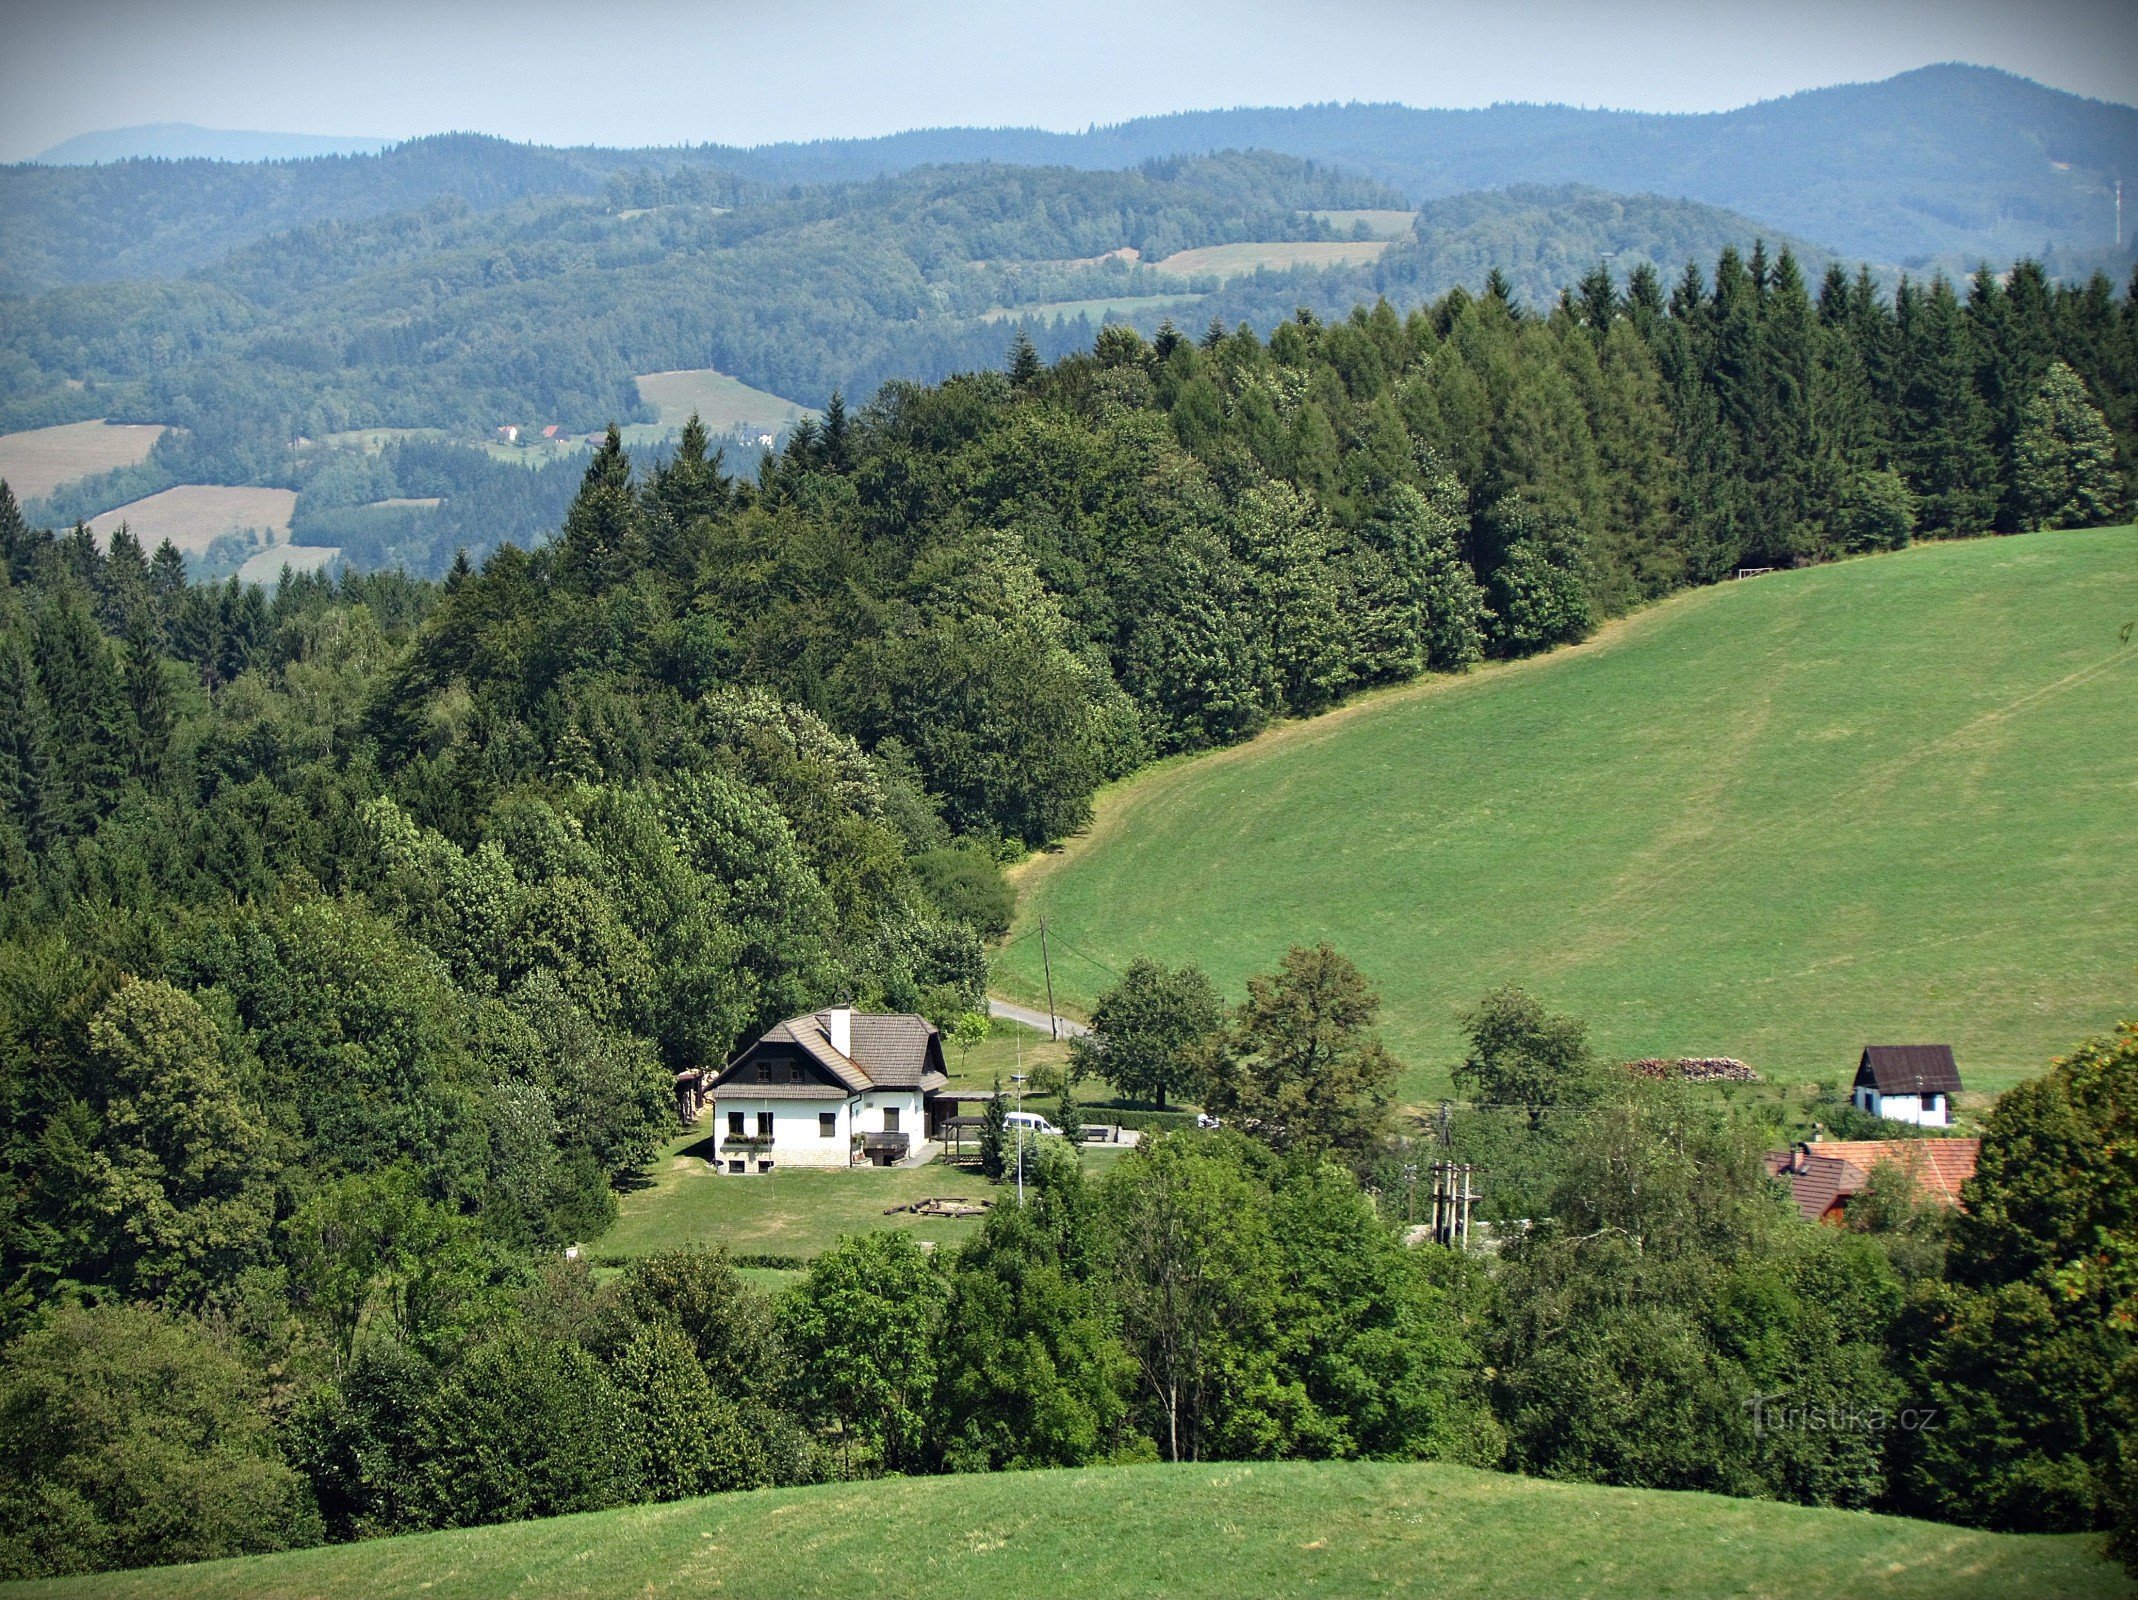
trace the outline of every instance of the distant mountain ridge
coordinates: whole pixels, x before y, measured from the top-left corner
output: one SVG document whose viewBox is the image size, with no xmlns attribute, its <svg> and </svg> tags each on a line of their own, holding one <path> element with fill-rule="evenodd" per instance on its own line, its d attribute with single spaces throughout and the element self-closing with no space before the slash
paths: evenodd
<svg viewBox="0 0 2138 1600">
<path fill-rule="evenodd" d="M 2138 179 L 2138 108 L 2073 95 L 1994 68 L 1945 63 L 1876 82 L 1817 89 L 1720 113 L 1662 114 L 1509 103 L 1478 110 L 1423 110 L 1395 104 L 1340 104 L 1178 113 L 1065 135 L 1030 129 L 920 130 L 874 139 L 697 151 L 743 176 L 776 183 L 864 177 L 919 164 L 978 159 L 1105 168 L 1216 148 L 1258 148 L 1343 165 L 1402 189 L 1413 201 L 1516 184 L 1573 184 L 1697 200 L 1744 213 L 1823 242 L 1848 257 L 1915 267 L 2112 245 L 2114 178 Z"/>
<path fill-rule="evenodd" d="M 276 161 L 334 155 L 373 154 L 396 142 L 383 138 L 207 128 L 189 123 L 157 123 L 91 132 L 62 141 L 30 159 L 36 164 L 63 166 L 93 165 L 132 159 L 203 159 L 236 162 Z"/>
<path fill-rule="evenodd" d="M 1515 103 L 1465 111 L 1358 104 L 1188 112 L 1066 134 L 1034 129 L 922 129 L 871 139 L 734 147 L 548 149 L 472 135 L 426 137 L 370 154 L 244 165 L 225 162 L 0 167 L 0 293 L 98 279 L 182 274 L 262 235 L 314 221 L 367 218 L 458 196 L 479 209 L 542 194 L 597 194 L 616 173 L 710 168 L 762 186 L 856 181 L 927 165 L 989 162 L 1102 170 L 1223 149 L 1262 149 L 1341 166 L 1396 187 L 1414 203 L 1490 188 L 1565 184 L 1691 200 L 1740 213 L 1851 258 L 1925 271 L 2050 254 L 2062 270 L 2129 270 L 2131 250 L 2114 251 L 2113 179 L 2138 179 L 2138 109 L 2066 93 L 1996 69 L 1950 64 L 1713 113 L 1671 115 Z"/>
</svg>

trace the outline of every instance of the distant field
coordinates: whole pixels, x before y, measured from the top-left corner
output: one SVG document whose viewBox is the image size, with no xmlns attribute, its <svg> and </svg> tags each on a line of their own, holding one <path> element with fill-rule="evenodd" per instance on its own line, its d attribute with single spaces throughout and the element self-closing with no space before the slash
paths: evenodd
<svg viewBox="0 0 2138 1600">
<path fill-rule="evenodd" d="M 287 489 L 181 485 L 104 513 L 91 520 L 90 529 L 101 541 L 123 522 L 150 552 L 166 538 L 183 554 L 200 555 L 222 534 L 248 529 L 267 531 L 276 542 L 286 541 L 297 494 Z"/>
<path fill-rule="evenodd" d="M 392 497 L 368 503 L 370 506 L 396 508 L 429 508 L 434 509 L 443 503 L 442 497 L 436 496 L 426 497 Z"/>
<path fill-rule="evenodd" d="M 343 447 L 356 447 L 377 454 L 391 443 L 414 439 L 437 440 L 451 437 L 448 430 L 433 428 L 376 427 L 341 431 L 324 435 L 319 443 Z"/>
<path fill-rule="evenodd" d="M 1232 996 L 1294 943 L 1328 938 L 1381 988 L 1387 1042 L 1410 1068 L 1403 1092 L 1415 1101 L 1443 1093 L 1463 1045 L 1457 1014 L 1492 985 L 1514 981 L 1587 1020 L 1608 1056 L 1730 1054 L 1789 1082 L 1847 1078 L 1864 1042 L 1951 1042 L 1970 1090 L 2002 1089 L 2138 1007 L 2138 646 L 2118 636 L 2138 614 L 2138 531 L 2126 529 L 1955 542 L 1692 591 L 1616 625 L 1584 647 L 1378 695 L 1234 750 L 1165 765 L 1103 793 L 1092 832 L 1023 869 L 1018 928 L 1049 919 L 1057 996 L 1086 1005 L 1112 978 L 1073 950 L 1120 969 L 1135 954 L 1202 963 Z M 1040 989 L 1038 939 L 1023 939 L 997 958 L 1000 988 L 1028 999 Z"/>
<path fill-rule="evenodd" d="M 779 396 L 752 388 L 733 377 L 709 368 L 640 375 L 635 379 L 642 399 L 656 408 L 662 429 L 669 431 L 680 428 L 695 410 L 709 430 L 718 434 L 747 423 L 776 434 L 813 411 Z"/>
<path fill-rule="evenodd" d="M 897 1226 L 948 1249 L 971 1235 L 978 1223 L 969 1219 L 920 1219 L 907 1212 L 888 1217 L 886 1208 L 933 1196 L 983 1197 L 1000 1192 L 987 1178 L 939 1163 L 914 1168 L 809 1170 L 791 1167 L 765 1174 L 717 1174 L 695 1150 L 712 1136 L 710 1118 L 698 1129 L 666 1147 L 655 1163 L 651 1187 L 621 1196 L 619 1224 L 591 1245 L 596 1254 L 632 1256 L 678 1247 L 722 1243 L 735 1253 L 815 1256 L 845 1234 Z"/>
<path fill-rule="evenodd" d="M 63 484 L 144 461 L 158 437 L 165 431 L 163 425 L 113 424 L 101 421 L 89 421 L 0 435 L 0 480 L 5 480 L 18 503 L 44 497 Z"/>
<path fill-rule="evenodd" d="M 1250 242 L 1201 247 L 1182 251 L 1153 264 L 1159 271 L 1182 276 L 1214 274 L 1222 278 L 1247 276 L 1264 267 L 1279 271 L 1300 266 L 1322 268 L 1371 262 L 1389 247 L 1390 240 L 1385 238 L 1362 241 L 1308 242 Z"/>
<path fill-rule="evenodd" d="M 1413 231 L 1418 213 L 1410 210 L 1368 209 L 1320 209 L 1308 213 L 1347 234 L 1358 224 L 1364 223 L 1373 239 L 1392 240 L 1406 236 Z"/>
<path fill-rule="evenodd" d="M 1558 1483 L 1442 1465 L 1347 1463 L 1160 1465 L 882 1480 L 734 1494 L 541 1521 L 345 1544 L 279 1555 L 19 1586 L 8 1594 L 148 1600 L 359 1600 L 422 1594 L 428 1600 L 591 1600 L 595 1597 L 866 1600 L 1091 1600 L 1122 1595 L 1217 1600 L 1363 1596 L 1624 1600 L 1725 1595 L 1777 1600 L 1813 1593 L 1859 1600 L 2101 1600 L 2131 1592 L 2087 1536 L 1999 1535 L 1891 1517 L 1709 1496 Z"/>
<path fill-rule="evenodd" d="M 299 574 L 316 571 L 326 566 L 340 555 L 340 547 L 277 544 L 259 551 L 249 557 L 236 573 L 241 582 L 271 587 L 278 583 L 284 566 Z"/>
<path fill-rule="evenodd" d="M 1059 318 L 1072 320 L 1082 315 L 1097 324 L 1110 314 L 1131 316 L 1138 312 L 1192 304 L 1205 297 L 1195 294 L 1160 294 L 1038 303 L 1025 305 L 993 307 L 982 314 L 982 320 L 992 322 L 1029 318 L 1045 322 Z"/>
</svg>

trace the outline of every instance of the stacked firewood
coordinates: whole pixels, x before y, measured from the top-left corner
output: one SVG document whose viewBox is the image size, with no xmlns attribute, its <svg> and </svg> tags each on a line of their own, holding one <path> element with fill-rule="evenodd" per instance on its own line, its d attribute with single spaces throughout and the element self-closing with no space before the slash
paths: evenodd
<svg viewBox="0 0 2138 1600">
<path fill-rule="evenodd" d="M 1692 1082 L 1756 1082 L 1760 1080 L 1758 1072 L 1742 1061 L 1726 1057 L 1710 1058 L 1646 1058 L 1625 1063 L 1625 1071 L 1641 1077 Z"/>
</svg>

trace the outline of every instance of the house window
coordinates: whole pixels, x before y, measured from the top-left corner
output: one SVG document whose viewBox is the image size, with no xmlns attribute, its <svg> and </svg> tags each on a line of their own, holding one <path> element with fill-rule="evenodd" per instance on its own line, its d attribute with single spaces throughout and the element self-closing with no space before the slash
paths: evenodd
<svg viewBox="0 0 2138 1600">
<path fill-rule="evenodd" d="M 761 1158 L 758 1162 L 758 1173 L 769 1173 L 774 1167 L 773 1159 Z"/>
<path fill-rule="evenodd" d="M 806 1082 L 804 1070 L 800 1062 L 789 1064 L 788 1073 L 788 1082 L 798 1084 Z"/>
<path fill-rule="evenodd" d="M 837 1116 L 836 1112 L 821 1112 L 819 1116 L 819 1130 L 821 1138 L 832 1138 L 836 1136 Z"/>
<path fill-rule="evenodd" d="M 733 1159 L 728 1162 L 728 1172 L 739 1175 L 746 1173 L 746 1162 L 741 1159 Z"/>
<path fill-rule="evenodd" d="M 898 1107 L 892 1106 L 885 1108 L 883 1115 L 883 1127 L 885 1132 L 899 1132 L 900 1120 L 900 1111 Z"/>
<path fill-rule="evenodd" d="M 773 1082 L 772 1067 L 769 1062 L 758 1062 L 756 1070 L 756 1081 L 763 1083 Z"/>
<path fill-rule="evenodd" d="M 757 1115 L 757 1134 L 760 1139 L 767 1139 L 773 1137 L 774 1129 L 774 1113 L 769 1111 L 759 1111 Z"/>
<path fill-rule="evenodd" d="M 1925 1093 L 1920 1096 L 1923 1111 L 1933 1111 L 1936 1107 L 1936 1096 L 1931 1093 Z"/>
<path fill-rule="evenodd" d="M 738 1111 L 729 1111 L 727 1122 L 729 1136 L 739 1138 L 745 1136 L 745 1113 Z"/>
</svg>

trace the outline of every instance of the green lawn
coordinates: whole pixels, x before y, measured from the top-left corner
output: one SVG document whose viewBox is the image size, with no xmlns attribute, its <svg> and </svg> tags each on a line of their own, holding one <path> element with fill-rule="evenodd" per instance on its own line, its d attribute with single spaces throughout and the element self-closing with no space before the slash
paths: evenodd
<svg viewBox="0 0 2138 1600">
<path fill-rule="evenodd" d="M 849 1597 L 853 1600 L 991 1600 L 1039 1594 L 1059 1600 L 1126 1595 L 1271 1600 L 1294 1596 L 1614 1597 L 1842 1595 L 1854 1600 L 2011 1600 L 2052 1595 L 2068 1600 L 2129 1594 L 2129 1584 L 2080 1537 L 1994 1535 L 1908 1520 L 1715 1497 L 1566 1485 L 1443 1466 L 1356 1464 L 1150 1466 L 885 1481 L 739 1494 L 515 1525 L 406 1537 L 280 1555 L 7 1588 L 6 1594 L 185 1600 L 362 1600 L 418 1593 L 431 1600 L 558 1600 L 616 1596 Z"/>
<path fill-rule="evenodd" d="M 736 1254 L 812 1257 L 849 1233 L 899 1226 L 947 1250 L 969 1237 L 978 1225 L 974 1219 L 919 1218 L 909 1213 L 886 1215 L 886 1208 L 933 1196 L 991 1197 L 1002 1191 L 975 1172 L 937 1162 L 913 1168 L 780 1169 L 768 1174 L 718 1175 L 695 1150 L 711 1135 L 710 1121 L 666 1147 L 653 1165 L 649 1187 L 619 1196 L 619 1223 L 589 1247 L 596 1256 L 638 1256 L 660 1250 L 720 1243 Z"/>
<path fill-rule="evenodd" d="M 1019 931 L 1049 918 L 1057 996 L 1085 1005 L 1111 978 L 1077 950 L 1118 969 L 1135 953 L 1202 963 L 1231 995 L 1293 943 L 1327 938 L 1356 960 L 1385 994 L 1385 1037 L 1409 1066 L 1408 1095 L 1437 1095 L 1461 1049 L 1458 1011 L 1493 984 L 1512 980 L 1588 1020 L 1607 1054 L 1733 1054 L 1786 1081 L 1846 1078 L 1863 1042 L 1950 1041 L 1970 1089 L 2001 1089 L 2138 1006 L 2138 646 L 2118 636 L 2138 617 L 2138 531 L 2124 529 L 1948 543 L 1689 592 L 1612 627 L 1580 649 L 1388 692 L 1229 751 L 1164 765 L 1104 793 L 1090 834 L 1022 869 Z M 1030 998 L 1039 988 L 1038 940 L 1022 939 L 997 958 L 1000 991 Z"/>
</svg>

